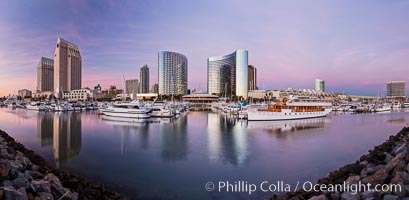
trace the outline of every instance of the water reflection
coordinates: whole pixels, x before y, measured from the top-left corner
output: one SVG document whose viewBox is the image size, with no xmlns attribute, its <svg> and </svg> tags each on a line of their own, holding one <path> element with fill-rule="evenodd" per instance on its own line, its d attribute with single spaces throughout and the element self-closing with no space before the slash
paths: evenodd
<svg viewBox="0 0 409 200">
<path fill-rule="evenodd" d="M 173 123 L 164 124 L 160 126 L 159 130 L 161 137 L 161 156 L 164 161 L 171 161 L 186 160 L 188 153 L 188 142 L 187 133 L 186 129 L 188 120 L 186 115 L 182 115 Z"/>
<path fill-rule="evenodd" d="M 279 121 L 249 121 L 248 124 L 248 128 L 251 129 L 261 129 L 266 131 L 270 133 L 280 133 L 295 132 L 304 130 L 321 128 L 325 126 L 325 124 L 330 123 L 330 119 L 328 118 L 314 118 L 312 119 L 295 120 Z"/>
<path fill-rule="evenodd" d="M 53 113 L 46 113 L 42 112 L 37 114 L 37 137 L 41 146 L 43 147 L 52 145 L 53 143 L 53 129 L 54 121 L 53 123 L 54 118 Z"/>
<path fill-rule="evenodd" d="M 48 161 L 55 160 L 64 169 L 85 174 L 107 184 L 117 185 L 115 189 L 132 197 L 136 196 L 142 199 L 204 199 L 209 198 L 228 199 L 251 198 L 260 199 L 265 197 L 266 193 L 257 193 L 250 195 L 236 196 L 229 194 L 212 195 L 203 189 L 203 184 L 212 180 L 248 180 L 255 183 L 266 180 L 281 180 L 293 184 L 300 180 L 314 181 L 345 164 L 353 162 L 368 150 L 385 141 L 391 134 L 399 131 L 409 120 L 407 113 L 400 113 L 330 116 L 325 118 L 279 122 L 242 122 L 216 113 L 202 112 L 190 112 L 175 120 L 164 120 L 154 119 L 139 123 L 135 122 L 108 120 L 91 112 L 71 113 L 39 113 L 34 111 L 19 109 L 13 111 L 7 108 L 0 108 L 0 128 L 11 134 L 14 138 L 42 156 Z"/>
<path fill-rule="evenodd" d="M 187 115 L 182 115 L 175 119 L 159 118 L 140 119 L 122 118 L 106 116 L 101 117 L 104 122 L 113 126 L 114 130 L 121 133 L 121 151 L 122 155 L 125 152 L 129 142 L 134 140 L 131 139 L 137 132 L 140 136 L 140 145 L 143 149 L 147 149 L 149 146 L 149 135 L 151 125 L 155 124 L 160 125 L 157 127 L 160 135 L 160 148 L 161 156 L 163 161 L 172 161 L 184 160 L 187 158 L 188 150 L 188 141 L 186 128 L 187 126 Z"/>
<path fill-rule="evenodd" d="M 121 138 L 120 139 L 120 151 L 123 156 L 125 152 L 133 138 L 135 134 L 142 130 L 142 133 L 143 137 L 141 141 L 145 144 L 141 145 L 146 147 L 148 142 L 147 134 L 143 134 L 148 128 L 149 130 L 149 124 L 147 120 L 145 119 L 120 118 L 117 117 L 103 116 L 102 115 L 102 119 L 103 119 L 105 123 L 112 125 L 112 126 L 115 131 L 116 132 L 120 133 Z"/>
<path fill-rule="evenodd" d="M 37 114 L 37 139 L 39 140 L 40 146 L 44 147 L 53 145 L 53 151 L 55 163 L 57 168 L 62 164 L 71 159 L 75 157 L 80 153 L 81 147 L 81 136 L 82 132 L 81 125 L 81 113 L 46 113 L 42 112 Z"/>
<path fill-rule="evenodd" d="M 54 157 L 56 162 L 56 166 L 59 167 L 61 163 L 63 163 L 73 158 L 78 155 L 81 149 L 81 118 L 80 113 L 71 112 L 69 113 L 55 113 L 54 118 L 54 130 L 53 134 L 54 138 L 53 140 L 54 142 L 53 147 L 54 153 Z"/>
<path fill-rule="evenodd" d="M 396 124 L 400 125 L 401 124 L 405 124 L 406 122 L 405 118 L 397 118 L 395 119 L 390 119 L 385 122 L 387 122 L 391 124 Z"/>
<path fill-rule="evenodd" d="M 239 123 L 235 120 L 226 116 L 221 116 L 215 113 L 208 113 L 208 117 L 207 136 L 208 143 L 209 159 L 213 161 L 220 161 L 224 163 L 228 163 L 234 165 L 241 165 L 246 162 L 250 154 L 248 142 L 248 136 L 245 125 Z"/>
</svg>

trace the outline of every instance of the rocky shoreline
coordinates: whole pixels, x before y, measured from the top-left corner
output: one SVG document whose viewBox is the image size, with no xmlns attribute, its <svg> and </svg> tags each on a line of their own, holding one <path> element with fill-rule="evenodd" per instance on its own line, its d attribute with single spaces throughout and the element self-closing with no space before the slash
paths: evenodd
<svg viewBox="0 0 409 200">
<path fill-rule="evenodd" d="M 374 199 L 395 200 L 400 199 L 405 199 L 409 200 L 409 127 L 405 127 L 400 132 L 393 136 L 390 136 L 389 139 L 382 144 L 369 151 L 368 154 L 361 156 L 359 160 L 354 163 L 346 165 L 335 171 L 331 172 L 328 176 L 317 181 L 317 184 L 329 185 L 340 184 L 358 184 L 358 183 L 375 185 L 380 184 L 391 186 L 392 184 L 400 186 L 401 190 L 376 192 L 374 191 L 354 192 L 350 192 L 346 191 L 342 192 L 309 192 L 302 190 L 295 192 L 290 192 L 280 196 L 276 195 L 271 199 L 278 200 L 286 199 L 299 200 L 305 200 L 309 199 L 314 200 L 358 200 L 363 199 L 367 200 Z"/>
<path fill-rule="evenodd" d="M 106 199 L 121 200 L 126 198 L 121 195 L 106 188 L 97 182 L 73 175 L 67 172 L 53 168 L 41 157 L 32 151 L 27 149 L 21 144 L 17 142 L 5 132 L 0 129 L 0 180 L 1 184 L 0 191 L 0 199 L 36 200 L 70 200 L 83 199 L 87 200 L 96 199 Z"/>
</svg>

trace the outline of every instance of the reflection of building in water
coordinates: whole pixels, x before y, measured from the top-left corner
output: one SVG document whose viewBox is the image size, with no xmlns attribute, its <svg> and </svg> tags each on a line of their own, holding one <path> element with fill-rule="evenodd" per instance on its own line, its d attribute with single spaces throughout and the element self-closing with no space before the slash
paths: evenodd
<svg viewBox="0 0 409 200">
<path fill-rule="evenodd" d="M 188 152 L 187 129 L 186 131 L 187 123 L 187 115 L 182 115 L 177 120 L 172 123 L 167 124 L 163 124 L 159 127 L 161 135 L 161 153 L 163 161 L 175 161 L 182 160 L 186 159 Z"/>
<path fill-rule="evenodd" d="M 54 133 L 53 131 L 54 136 L 53 141 L 54 156 L 56 163 L 57 168 L 63 162 L 73 158 L 80 153 L 81 145 L 81 118 L 80 113 L 73 113 L 56 113 L 54 116 Z"/>
<path fill-rule="evenodd" d="M 227 162 L 234 165 L 241 165 L 246 161 L 250 154 L 248 144 L 248 137 L 247 133 L 246 128 L 243 124 L 236 124 L 235 121 L 225 116 L 221 116 L 215 113 L 208 113 L 208 145 L 210 160 L 214 160 L 218 161 Z"/>
<path fill-rule="evenodd" d="M 112 117 L 104 115 L 103 114 L 102 119 L 106 123 L 112 125 L 116 132 L 120 133 L 120 146 L 121 154 L 124 154 L 129 146 L 133 146 L 137 145 L 144 149 L 149 149 L 149 129 L 151 124 L 156 123 L 160 123 L 164 120 L 170 120 L 168 119 L 159 119 L 155 118 L 145 119 L 136 119 L 128 118 Z M 135 141 L 139 141 L 139 144 L 134 144 Z M 135 137 L 139 136 L 140 138 L 139 140 Z M 166 122 L 169 123 L 170 121 Z"/>
<path fill-rule="evenodd" d="M 403 118 L 399 118 L 386 120 L 386 122 L 391 124 L 401 126 L 401 125 L 406 123 L 406 122 L 405 118 L 401 117 Z"/>
<path fill-rule="evenodd" d="M 148 123 L 146 122 L 141 123 L 129 122 L 124 122 L 118 123 L 114 122 L 116 123 L 110 123 L 112 124 L 114 129 L 119 133 L 121 133 L 120 136 L 120 141 L 121 139 L 120 146 L 120 150 L 122 155 L 123 155 L 128 147 L 134 145 L 130 143 L 133 141 L 135 141 L 134 136 L 135 138 L 135 133 L 137 133 L 141 127 L 142 128 L 148 126 Z"/>
<path fill-rule="evenodd" d="M 45 112 L 39 112 L 37 116 L 37 137 L 39 141 L 39 142 L 42 147 L 52 145 L 53 143 L 53 113 L 47 113 L 49 112 L 43 113 Z"/>
<path fill-rule="evenodd" d="M 140 144 L 141 142 L 140 146 L 144 149 L 148 149 L 149 147 L 149 123 L 145 124 L 147 125 L 141 127 L 140 134 Z"/>
</svg>

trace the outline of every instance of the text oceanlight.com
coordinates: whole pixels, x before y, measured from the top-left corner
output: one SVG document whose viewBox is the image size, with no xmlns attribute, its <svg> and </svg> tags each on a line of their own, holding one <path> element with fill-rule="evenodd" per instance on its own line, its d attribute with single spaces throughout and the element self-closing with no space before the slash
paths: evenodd
<svg viewBox="0 0 409 200">
<path fill-rule="evenodd" d="M 246 181 L 220 181 L 216 182 L 209 182 L 205 184 L 205 189 L 208 191 L 226 192 L 239 193 L 247 193 L 250 195 L 255 192 L 271 192 L 275 193 L 286 192 L 294 192 L 299 190 L 303 190 L 309 192 L 349 192 L 355 194 L 367 191 L 380 192 L 400 192 L 402 189 L 401 185 L 397 184 L 375 184 L 365 183 L 359 182 L 355 184 L 349 184 L 345 182 L 341 184 L 315 184 L 309 181 L 303 182 L 298 181 L 297 183 L 293 185 L 285 183 L 284 181 L 280 181 L 274 182 L 265 181 L 258 183 L 250 183 Z"/>
</svg>

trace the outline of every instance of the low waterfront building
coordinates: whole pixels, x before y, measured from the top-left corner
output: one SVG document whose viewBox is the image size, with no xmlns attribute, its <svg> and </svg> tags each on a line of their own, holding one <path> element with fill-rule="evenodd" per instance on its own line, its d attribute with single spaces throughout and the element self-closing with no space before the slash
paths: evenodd
<svg viewBox="0 0 409 200">
<path fill-rule="evenodd" d="M 191 105 L 192 109 L 197 110 L 207 110 L 211 109 L 211 104 L 214 102 L 218 102 L 219 100 L 219 96 L 210 94 L 207 93 L 202 91 L 199 91 L 188 95 L 184 95 L 182 98 L 183 102 L 187 102 Z"/>
<path fill-rule="evenodd" d="M 405 87 L 405 81 L 390 81 L 392 82 L 387 82 L 386 85 L 387 98 L 406 98 Z"/>
<path fill-rule="evenodd" d="M 94 99 L 94 95 L 92 90 L 88 88 L 84 88 L 82 89 L 74 90 L 67 92 L 69 91 L 64 91 L 63 94 L 63 99 L 66 99 L 70 101 L 83 101 L 92 100 Z"/>
<path fill-rule="evenodd" d="M 217 102 L 219 99 L 220 98 L 216 95 L 212 95 L 207 93 L 201 92 L 199 93 L 195 93 L 188 95 L 184 95 L 182 98 L 184 102 L 195 103 L 208 103 Z"/>
<path fill-rule="evenodd" d="M 125 93 L 126 94 L 124 94 L 120 93 L 122 94 L 118 94 L 113 98 L 112 99 L 112 100 L 117 101 L 126 101 L 131 99 L 131 96 Z"/>
<path fill-rule="evenodd" d="M 23 98 L 32 97 L 32 91 L 31 91 L 27 89 L 22 89 L 18 91 L 18 95 Z"/>
<path fill-rule="evenodd" d="M 374 103 L 378 101 L 379 99 L 379 97 L 374 96 L 370 96 L 354 95 L 349 95 L 347 99 L 348 100 L 354 102 L 370 103 Z"/>
<path fill-rule="evenodd" d="M 115 85 L 111 85 L 107 91 L 107 92 L 110 97 L 114 97 L 119 94 L 122 94 L 123 92 L 123 90 L 121 89 L 117 89 Z"/>
<path fill-rule="evenodd" d="M 267 97 L 271 96 L 271 91 L 269 90 L 251 90 L 248 92 L 248 96 L 249 98 L 258 99 L 266 99 Z"/>
<path fill-rule="evenodd" d="M 54 98 L 54 92 L 52 91 L 40 92 L 42 91 L 37 91 L 37 92 L 32 94 L 32 96 L 33 98 L 41 101 L 42 100 L 51 100 L 49 99 Z"/>
<path fill-rule="evenodd" d="M 308 89 L 297 89 L 287 88 L 289 89 L 281 90 L 259 90 L 249 91 L 249 96 L 253 99 L 259 99 L 270 100 L 281 99 L 285 98 L 290 99 L 296 97 L 299 99 L 305 99 L 314 100 L 314 99 L 318 100 L 333 101 L 337 99 L 338 98 L 336 94 L 332 93 L 327 93 L 325 92 Z"/>
<path fill-rule="evenodd" d="M 281 90 L 257 90 L 249 91 L 249 98 L 251 98 L 251 100 L 273 100 L 286 98 L 289 99 L 296 97 L 299 99 L 319 100 L 330 101 L 334 101 L 338 99 L 338 95 L 337 95 L 333 93 L 327 93 L 325 92 L 308 89 L 297 89 L 287 88 L 289 89 Z"/>
<path fill-rule="evenodd" d="M 139 100 L 153 100 L 158 98 L 158 93 L 140 93 L 136 95 L 136 98 Z"/>
</svg>

